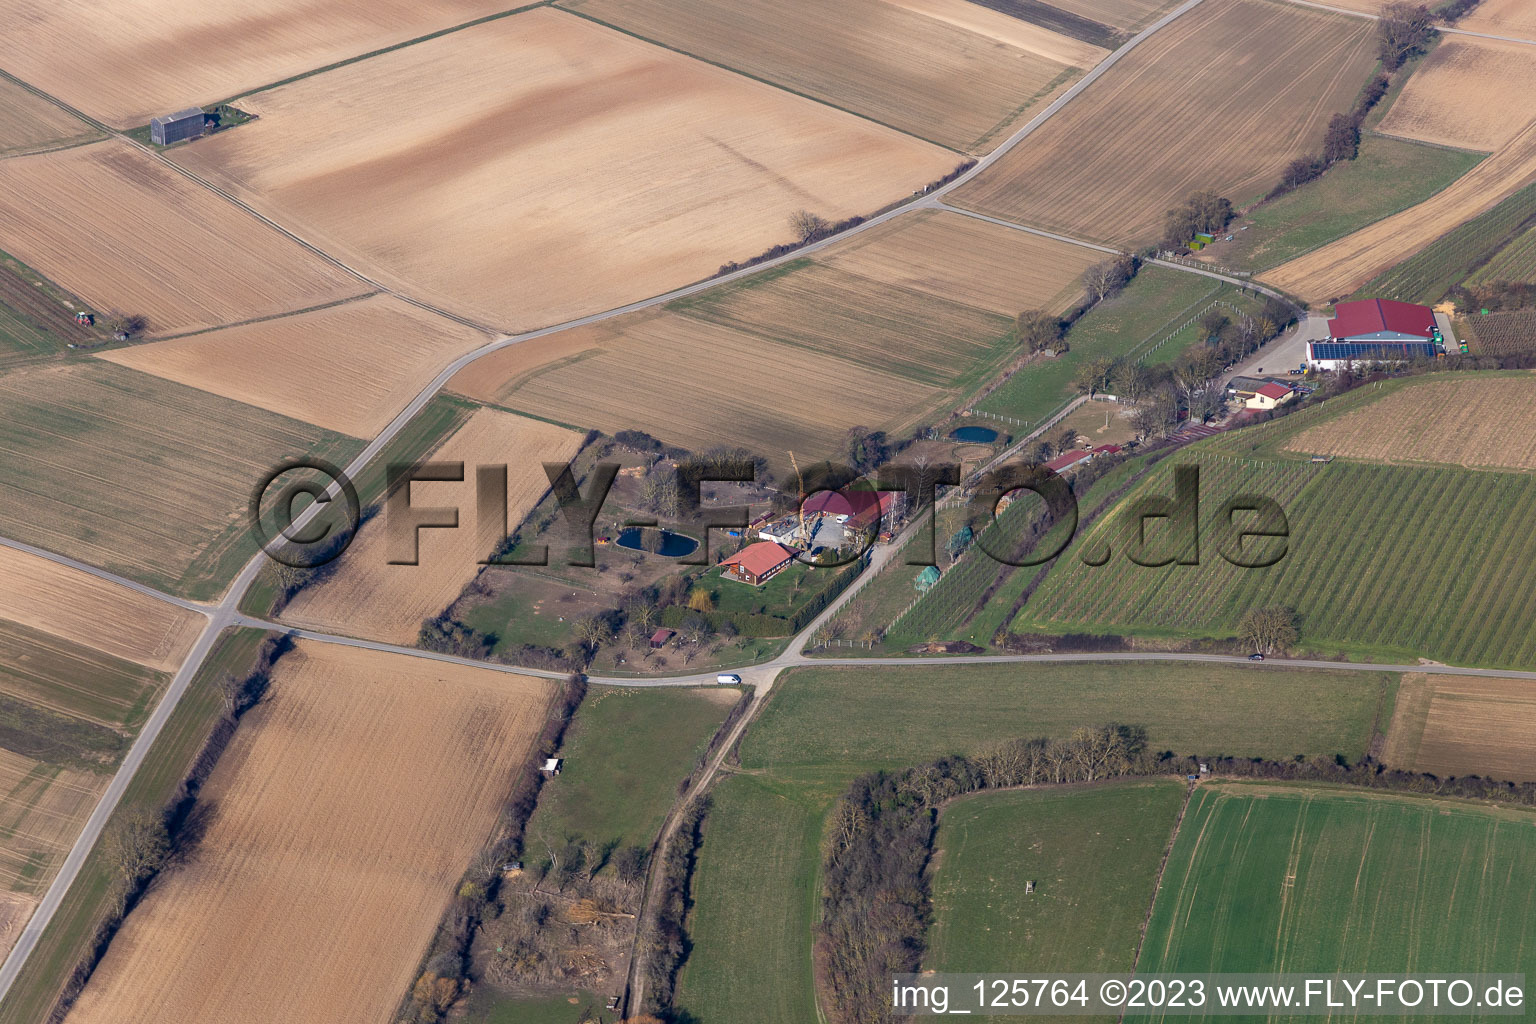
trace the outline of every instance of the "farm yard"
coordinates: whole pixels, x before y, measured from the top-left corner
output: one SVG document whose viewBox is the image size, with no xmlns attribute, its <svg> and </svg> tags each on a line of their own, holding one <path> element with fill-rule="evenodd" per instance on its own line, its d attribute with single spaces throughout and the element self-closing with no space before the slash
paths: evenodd
<svg viewBox="0 0 1536 1024">
<path fill-rule="evenodd" d="M 507 466 L 507 524 L 513 529 L 549 488 L 542 462 L 568 460 L 580 449 L 584 435 L 558 426 L 492 409 L 480 409 L 432 454 L 433 460 L 465 463 L 463 482 L 417 482 L 412 485 L 412 504 L 419 508 L 450 506 L 460 508 L 458 529 L 424 529 L 418 532 L 418 565 L 390 564 L 391 551 L 386 534 L 387 514 L 378 515 L 363 524 L 353 544 L 322 579 L 300 591 L 283 611 L 282 620 L 291 624 L 402 644 L 414 643 L 424 622 L 451 604 L 493 551 L 482 550 L 476 521 L 475 468 L 478 464 Z"/>
<path fill-rule="evenodd" d="M 1413 254 L 1435 248 L 1439 239 L 1493 209 L 1536 180 L 1536 119 L 1512 140 L 1440 192 L 1420 203 L 1260 275 L 1263 281 L 1315 302 L 1349 294 L 1369 280 L 1377 296 L 1401 298 L 1423 294 L 1432 302 L 1444 292 L 1429 296 L 1433 288 L 1392 287 L 1395 278 L 1414 266 Z M 1464 250 L 1437 257 L 1436 264 L 1466 255 Z M 1445 285 L 1446 289 L 1474 267 L 1469 266 Z"/>
<path fill-rule="evenodd" d="M 372 439 L 448 362 L 491 340 L 485 333 L 430 313 L 389 296 L 379 295 L 318 310 L 182 338 L 110 350 L 101 356 L 110 361 L 351 436 Z"/>
<path fill-rule="evenodd" d="M 28 11 L 25 30 L 9 32 L 0 43 L 0 67 L 116 128 L 125 129 L 146 123 L 151 117 L 195 103 L 206 104 L 338 61 L 508 9 L 508 5 L 492 0 L 388 0 L 362 8 L 313 0 L 260 0 L 236 10 L 212 10 L 194 0 L 114 0 L 106 4 L 77 0 L 63 0 Z"/>
<path fill-rule="evenodd" d="M 1173 464 L 1200 466 L 1202 548 L 1199 564 L 1145 568 L 1124 557 L 1125 517 L 1113 511 L 1064 552 L 1012 624 L 1015 632 L 1089 632 L 1154 637 L 1177 642 L 1235 636 L 1242 615 L 1253 608 L 1291 607 L 1299 618 L 1300 649 L 1322 655 L 1399 660 L 1421 656 L 1487 667 L 1527 667 L 1536 662 L 1536 633 L 1530 611 L 1536 607 L 1536 582 L 1517 568 L 1536 555 L 1536 538 L 1524 526 L 1526 511 L 1536 499 L 1536 478 L 1529 474 L 1340 462 L 1323 465 L 1270 457 L 1228 457 L 1219 446 L 1199 443 L 1160 465 L 1120 504 L 1127 509 L 1146 494 L 1171 495 Z M 1258 494 L 1277 500 L 1287 517 L 1289 534 L 1283 558 L 1269 568 L 1238 568 L 1216 554 L 1221 499 L 1236 494 Z M 1096 568 L 1081 561 L 1083 553 L 1100 555 L 1109 548 L 1111 561 Z M 1173 552 L 1152 533 L 1149 555 Z"/>
<path fill-rule="evenodd" d="M 1530 44 L 1456 36 L 1442 39 L 1414 72 L 1378 127 L 1381 132 L 1414 140 L 1472 150 L 1492 152 L 1506 145 L 1533 120 L 1529 99 L 1536 94 L 1536 61 L 1532 60 Z"/>
<path fill-rule="evenodd" d="M 0 161 L 0 247 L 98 308 L 143 316 L 152 335 L 205 328 L 317 305 L 365 292 L 363 284 L 252 217 L 117 139 L 74 148 Z"/>
<path fill-rule="evenodd" d="M 1401 463 L 1426 462 L 1490 469 L 1536 470 L 1536 375 L 1524 373 L 1513 376 L 1482 376 L 1424 380 L 1396 388 L 1384 396 L 1341 415 L 1330 417 L 1293 435 L 1284 446 L 1286 451 L 1341 456 L 1352 459 Z"/>
<path fill-rule="evenodd" d="M 1080 972 L 1124 973 L 1131 970 L 1161 860 L 1183 800 L 1184 787 L 1172 779 L 985 793 L 958 799 L 943 808 L 938 819 L 932 882 L 934 923 L 929 928 L 922 968 L 939 972 L 1006 972 L 1028 962 L 1031 971 L 1054 974 Z M 1033 881 L 1036 891 L 1026 894 L 1025 881 Z"/>
<path fill-rule="evenodd" d="M 253 485 L 284 459 L 311 454 L 340 464 L 362 444 L 330 432 L 141 373 L 94 360 L 23 368 L 0 377 L 0 399 L 8 413 L 0 427 L 0 484 L 15 498 L 0 508 L 0 534 L 73 557 L 194 600 L 216 595 L 255 549 L 244 519 Z"/>
<path fill-rule="evenodd" d="M 1403 677 L 1396 711 L 1386 738 L 1382 760 L 1394 767 L 1434 774 L 1441 778 L 1475 775 L 1506 781 L 1536 781 L 1536 696 L 1527 682 L 1510 679 L 1484 679 L 1417 673 Z"/>
<path fill-rule="evenodd" d="M 964 0 L 848 0 L 833 7 L 811 0 L 720 0 L 563 0 L 562 7 L 713 63 L 729 67 L 953 149 L 976 152 L 1108 54 L 1105 49 Z"/>
<path fill-rule="evenodd" d="M 1266 972 L 1305 969 L 1323 974 L 1401 974 L 1432 963 L 1446 972 L 1530 972 L 1536 940 L 1536 821 L 1527 810 L 1488 808 L 1457 802 L 1280 785 L 1209 783 L 1197 787 L 1164 873 L 1137 970 L 1149 972 Z"/>
<path fill-rule="evenodd" d="M 279 1019 L 384 1021 L 394 1014 L 457 882 L 492 829 L 546 715 L 554 684 L 490 670 L 416 661 L 374 651 L 301 641 L 273 670 L 272 697 L 250 710 L 200 795 L 212 812 L 196 856 L 167 874 L 124 923 L 69 1017 L 74 1024 L 151 1018 L 173 1024 L 214 1019 L 232 1024 Z"/>
<path fill-rule="evenodd" d="M 803 208 L 833 221 L 874 210 L 953 170 L 956 154 L 547 6 L 470 28 L 240 99 L 259 120 L 176 151 L 173 157 L 339 257 L 417 298 L 505 329 L 542 327 L 707 278 L 728 260 L 747 258 L 791 237 L 790 215 Z"/>
<path fill-rule="evenodd" d="M 8 79 L 0 79 L 0 157 L 4 157 L 72 144 L 95 137 L 99 134 L 88 125 Z"/>
<path fill-rule="evenodd" d="M 1138 47 L 1021 146 L 953 195 L 955 204 L 1050 230 L 1119 245 L 1152 242 L 1162 232 L 1164 212 L 1195 190 L 1213 189 L 1243 205 L 1276 183 L 1286 162 L 1317 146 L 1330 114 L 1347 109 L 1370 72 L 1373 59 L 1370 26 L 1359 19 L 1267 0 L 1208 0 Z"/>
<path fill-rule="evenodd" d="M 50 560 L 0 545 L 0 617 L 159 671 L 173 671 L 180 665 L 204 626 L 202 616 Z"/>
</svg>

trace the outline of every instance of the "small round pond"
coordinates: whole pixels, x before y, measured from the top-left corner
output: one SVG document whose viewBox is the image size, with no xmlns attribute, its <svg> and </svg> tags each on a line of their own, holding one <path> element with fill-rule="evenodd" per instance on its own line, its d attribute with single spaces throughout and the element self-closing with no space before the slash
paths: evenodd
<svg viewBox="0 0 1536 1024">
<path fill-rule="evenodd" d="M 620 532 L 616 540 L 617 545 L 634 550 L 658 554 L 664 557 L 677 558 L 692 553 L 698 546 L 698 542 L 693 538 L 669 531 L 653 528 L 629 527 Z"/>
<path fill-rule="evenodd" d="M 999 437 L 997 430 L 980 426 L 966 426 L 955 429 L 949 436 L 953 440 L 976 443 L 992 443 Z"/>
</svg>

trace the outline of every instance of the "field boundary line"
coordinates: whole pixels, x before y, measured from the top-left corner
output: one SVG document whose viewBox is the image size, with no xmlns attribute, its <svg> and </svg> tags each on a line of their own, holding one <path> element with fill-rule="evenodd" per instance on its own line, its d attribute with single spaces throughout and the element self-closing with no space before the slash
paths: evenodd
<svg viewBox="0 0 1536 1024">
<path fill-rule="evenodd" d="M 216 609 L 217 605 L 201 603 L 177 596 L 52 551 L 6 537 L 0 535 L 0 546 L 23 552 L 90 575 L 168 604 L 205 615 L 211 615 Z"/>
<path fill-rule="evenodd" d="M 1184 799 L 1174 822 L 1154 880 L 1151 899 L 1139 933 L 1130 973 L 1133 978 L 1139 968 L 1139 960 L 1144 947 L 1145 939 L 1162 885 L 1162 880 L 1181 829 L 1189 804 L 1198 785 L 1198 781 L 1187 781 Z M 1125 1016 L 1123 1008 L 1117 1020 L 1123 1021 Z"/>
<path fill-rule="evenodd" d="M 372 298 L 384 293 L 374 290 L 299 309 L 256 317 L 224 324 L 144 339 L 145 342 L 158 342 L 178 340 L 210 334 L 225 330 L 274 321 L 330 309 Z"/>
</svg>

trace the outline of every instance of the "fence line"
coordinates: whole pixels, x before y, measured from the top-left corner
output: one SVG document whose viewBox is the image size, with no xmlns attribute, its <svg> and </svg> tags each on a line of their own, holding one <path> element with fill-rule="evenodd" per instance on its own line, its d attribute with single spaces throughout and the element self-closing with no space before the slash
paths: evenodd
<svg viewBox="0 0 1536 1024">
<path fill-rule="evenodd" d="M 1158 259 L 1183 265 L 1196 269 L 1222 273 L 1230 277 L 1248 278 L 1252 276 L 1252 271 L 1243 271 L 1217 264 L 1209 263 L 1178 255 L 1170 251 L 1159 251 Z"/>
<path fill-rule="evenodd" d="M 1138 354 L 1136 358 L 1138 363 L 1144 363 L 1147 357 L 1168 343 L 1210 311 L 1219 306 L 1229 309 L 1236 313 L 1242 314 L 1243 310 L 1233 303 L 1218 299 L 1210 303 L 1160 339 Z"/>
</svg>

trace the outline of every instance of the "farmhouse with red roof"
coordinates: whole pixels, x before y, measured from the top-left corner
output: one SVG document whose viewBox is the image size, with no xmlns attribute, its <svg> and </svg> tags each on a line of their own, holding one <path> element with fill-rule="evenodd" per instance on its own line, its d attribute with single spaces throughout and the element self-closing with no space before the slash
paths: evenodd
<svg viewBox="0 0 1536 1024">
<path fill-rule="evenodd" d="M 757 586 L 762 585 L 789 565 L 796 552 L 773 541 L 757 541 L 720 562 L 723 577 Z"/>
<path fill-rule="evenodd" d="M 1269 382 L 1257 388 L 1245 404 L 1247 409 L 1264 410 L 1270 410 L 1290 400 L 1295 394 L 1293 390 L 1285 385 L 1273 382 Z"/>
<path fill-rule="evenodd" d="M 1338 303 L 1335 317 L 1329 320 L 1329 338 L 1325 341 L 1307 343 L 1308 363 L 1316 368 L 1331 370 L 1350 363 L 1399 362 L 1420 358 L 1434 358 L 1441 350 L 1441 333 L 1431 307 L 1392 300 L 1371 299 Z"/>
</svg>

